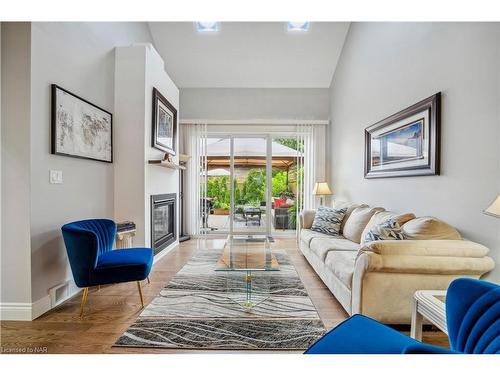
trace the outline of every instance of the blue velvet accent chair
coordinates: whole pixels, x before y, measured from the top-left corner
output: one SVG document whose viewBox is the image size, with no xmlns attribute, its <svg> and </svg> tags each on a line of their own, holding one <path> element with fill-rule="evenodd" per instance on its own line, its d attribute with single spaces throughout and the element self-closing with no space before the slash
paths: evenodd
<svg viewBox="0 0 500 375">
<path fill-rule="evenodd" d="M 148 278 L 153 262 L 153 252 L 151 248 L 136 248 L 113 250 L 112 248 L 116 233 L 116 224 L 110 219 L 89 219 L 66 224 L 61 228 L 71 268 L 76 285 L 80 288 L 84 288 L 82 298 L 80 315 L 82 318 L 88 294 L 88 287 L 116 283 L 136 281 L 138 287 L 142 308 L 144 304 L 140 281 Z"/>
<path fill-rule="evenodd" d="M 330 331 L 308 348 L 305 354 L 450 354 L 454 353 L 477 354 L 500 354 L 500 286 L 484 281 L 467 278 L 461 278 L 453 281 L 449 286 L 446 298 L 446 316 L 451 350 L 419 342 L 371 318 L 358 314 L 354 315 Z"/>
</svg>

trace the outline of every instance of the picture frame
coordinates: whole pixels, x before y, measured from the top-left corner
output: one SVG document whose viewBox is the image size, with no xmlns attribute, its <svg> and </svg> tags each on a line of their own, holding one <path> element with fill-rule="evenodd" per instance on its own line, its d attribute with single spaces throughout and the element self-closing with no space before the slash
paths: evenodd
<svg viewBox="0 0 500 375">
<path fill-rule="evenodd" d="M 152 126 L 152 147 L 160 150 L 173 156 L 176 155 L 177 118 L 177 109 L 155 88 L 153 88 Z"/>
<path fill-rule="evenodd" d="M 110 163 L 113 163 L 113 117 L 111 113 L 83 98 L 55 84 L 51 84 L 51 154 Z"/>
<path fill-rule="evenodd" d="M 440 175 L 440 117 L 441 93 L 439 92 L 399 112 L 366 128 L 365 137 L 364 178 L 408 177 L 413 176 Z"/>
</svg>

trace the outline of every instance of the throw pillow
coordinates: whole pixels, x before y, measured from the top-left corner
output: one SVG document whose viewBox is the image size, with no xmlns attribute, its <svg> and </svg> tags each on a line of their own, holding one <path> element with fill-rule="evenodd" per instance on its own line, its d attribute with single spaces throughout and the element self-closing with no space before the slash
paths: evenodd
<svg viewBox="0 0 500 375">
<path fill-rule="evenodd" d="M 343 218 L 348 208 L 336 209 L 323 206 L 320 206 L 316 211 L 311 230 L 330 235 L 335 236 L 339 236 L 340 232 L 340 226 Z"/>
<path fill-rule="evenodd" d="M 364 208 L 369 206 L 365 204 L 358 204 L 349 202 L 341 201 L 336 200 L 333 205 L 333 208 L 338 209 L 345 208 L 343 207 L 347 208 L 346 214 L 345 215 L 341 224 L 340 232 L 342 235 L 344 228 L 345 224 L 351 214 L 354 210 L 355 209 L 360 207 Z"/>
<path fill-rule="evenodd" d="M 354 209 L 349 217 L 346 221 L 343 228 L 343 236 L 347 239 L 359 244 L 361 240 L 362 233 L 372 216 L 376 213 L 381 211 L 385 211 L 385 209 L 380 207 L 370 208 L 372 207 L 359 207 Z"/>
<path fill-rule="evenodd" d="M 401 227 L 396 219 L 392 218 L 380 224 L 373 226 L 369 231 L 365 233 L 363 240 L 365 243 L 368 242 L 380 240 L 404 240 L 405 238 Z"/>
<path fill-rule="evenodd" d="M 401 228 L 406 222 L 407 222 L 415 218 L 415 215 L 412 213 L 408 213 L 400 214 L 388 211 L 382 211 L 384 212 L 379 212 L 373 215 L 363 231 L 361 237 L 361 244 L 363 244 L 367 233 L 374 227 L 378 225 L 386 222 L 391 219 L 395 220 Z"/>
<path fill-rule="evenodd" d="M 460 240 L 462 235 L 453 227 L 445 222 L 433 217 L 420 217 L 415 219 L 414 219 L 407 222 L 401 227 L 407 239 L 418 240 Z"/>
</svg>

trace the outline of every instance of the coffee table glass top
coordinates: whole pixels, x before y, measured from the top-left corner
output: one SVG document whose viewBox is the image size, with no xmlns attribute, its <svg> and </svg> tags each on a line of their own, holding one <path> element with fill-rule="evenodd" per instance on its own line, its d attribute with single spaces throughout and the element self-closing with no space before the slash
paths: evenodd
<svg viewBox="0 0 500 375">
<path fill-rule="evenodd" d="M 216 271 L 279 271 L 279 265 L 275 256 L 272 252 L 271 246 L 268 237 L 254 239 L 229 237 L 224 248 L 221 258 L 217 261 Z"/>
</svg>

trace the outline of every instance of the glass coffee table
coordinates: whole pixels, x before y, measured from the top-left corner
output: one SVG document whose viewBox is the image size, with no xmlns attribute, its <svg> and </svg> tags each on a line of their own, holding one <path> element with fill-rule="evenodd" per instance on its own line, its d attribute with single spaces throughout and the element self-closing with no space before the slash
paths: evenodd
<svg viewBox="0 0 500 375">
<path fill-rule="evenodd" d="M 255 307 L 269 298 L 267 296 L 260 294 L 256 296 L 252 293 L 253 285 L 253 281 L 256 276 L 255 273 L 279 271 L 279 264 L 272 250 L 268 237 L 262 238 L 236 238 L 230 236 L 226 242 L 223 252 L 216 265 L 215 271 L 236 273 L 242 273 L 245 285 L 245 299 L 241 302 L 236 299 L 232 300 L 248 309 Z"/>
</svg>

